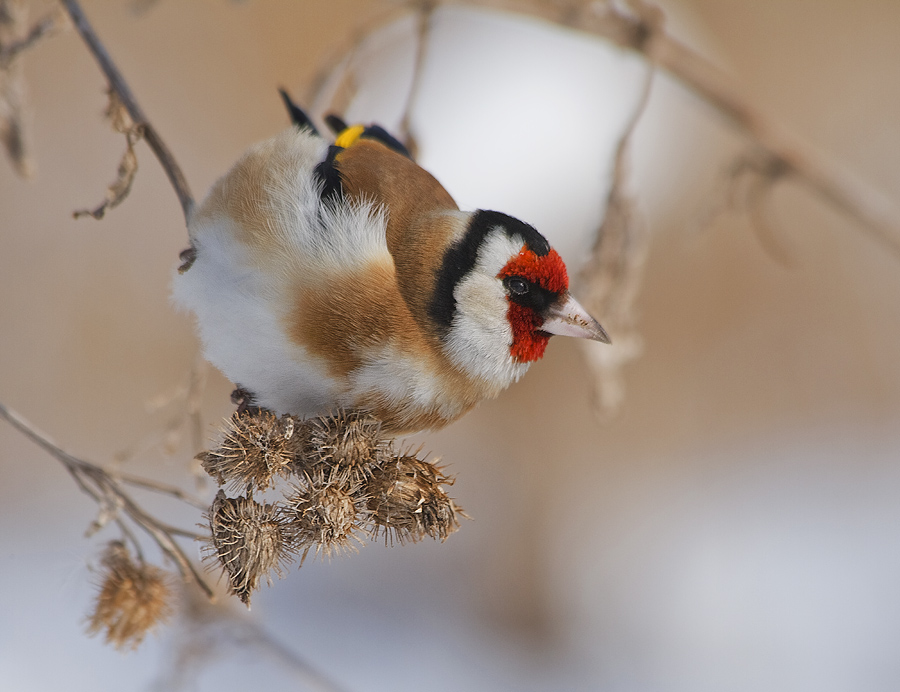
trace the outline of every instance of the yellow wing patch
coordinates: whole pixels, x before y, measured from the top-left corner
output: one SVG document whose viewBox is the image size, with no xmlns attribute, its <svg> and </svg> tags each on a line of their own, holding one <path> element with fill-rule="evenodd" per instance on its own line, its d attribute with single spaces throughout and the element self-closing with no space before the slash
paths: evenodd
<svg viewBox="0 0 900 692">
<path fill-rule="evenodd" d="M 365 131 L 365 127 L 362 125 L 356 125 L 345 129 L 338 135 L 335 141 L 335 145 L 346 149 L 356 142 Z"/>
</svg>

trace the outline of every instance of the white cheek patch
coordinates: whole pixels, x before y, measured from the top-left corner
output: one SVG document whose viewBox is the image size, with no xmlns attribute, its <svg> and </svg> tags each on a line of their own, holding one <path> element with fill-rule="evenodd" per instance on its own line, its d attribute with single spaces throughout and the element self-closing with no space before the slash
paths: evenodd
<svg viewBox="0 0 900 692">
<path fill-rule="evenodd" d="M 526 363 L 518 363 L 511 357 L 510 348 L 513 338 L 512 329 L 507 316 L 509 305 L 506 293 L 500 280 L 497 276 L 506 264 L 521 251 L 524 241 L 517 236 L 511 238 L 499 228 L 487 235 L 481 245 L 475 267 L 457 283 L 454 292 L 456 311 L 445 341 L 445 351 L 454 365 L 471 375 L 494 385 L 497 393 L 519 378 L 530 366 Z"/>
<path fill-rule="evenodd" d="M 481 274 L 471 273 L 458 283 L 454 291 L 454 296 L 457 306 L 457 314 L 454 319 L 454 324 L 457 317 L 462 317 L 478 331 L 484 330 L 502 337 L 507 348 L 512 342 L 512 330 L 507 318 L 508 300 L 501 282 L 495 278 Z"/>
</svg>

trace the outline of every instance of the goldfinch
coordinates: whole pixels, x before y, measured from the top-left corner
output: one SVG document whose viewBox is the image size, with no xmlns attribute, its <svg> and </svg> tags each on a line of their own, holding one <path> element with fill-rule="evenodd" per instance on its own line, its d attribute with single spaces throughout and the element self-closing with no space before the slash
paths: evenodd
<svg viewBox="0 0 900 692">
<path fill-rule="evenodd" d="M 344 409 L 365 410 L 381 421 L 386 434 L 397 435 L 443 427 L 518 380 L 543 353 L 552 334 L 610 342 L 604 330 L 569 293 L 566 267 L 558 254 L 534 227 L 498 211 L 463 212 L 433 176 L 413 162 L 403 145 L 379 127 L 347 126 L 333 115 L 327 122 L 339 132 L 333 144 L 320 136 L 307 116 L 282 92 L 294 123 L 292 128 L 251 148 L 212 188 L 189 222 L 190 249 L 174 285 L 175 302 L 194 313 L 207 358 L 252 398 L 252 405 L 305 418 Z"/>
</svg>

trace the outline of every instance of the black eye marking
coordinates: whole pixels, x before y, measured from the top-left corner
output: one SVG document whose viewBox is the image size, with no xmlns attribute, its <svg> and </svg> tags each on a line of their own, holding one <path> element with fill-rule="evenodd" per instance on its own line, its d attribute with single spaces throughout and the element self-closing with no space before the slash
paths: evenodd
<svg viewBox="0 0 900 692">
<path fill-rule="evenodd" d="M 507 291 L 514 296 L 523 296 L 529 292 L 530 288 L 528 282 L 521 277 L 515 276 L 511 276 L 503 279 L 503 283 Z"/>
<path fill-rule="evenodd" d="M 502 282 L 507 292 L 510 301 L 533 310 L 539 314 L 543 314 L 550 306 L 558 301 L 560 295 L 542 287 L 538 284 L 519 276 L 510 276 L 504 278 Z"/>
<path fill-rule="evenodd" d="M 524 240 L 527 247 L 540 257 L 547 255 L 551 249 L 548 241 L 533 227 L 519 220 L 499 212 L 484 210 L 479 210 L 473 213 L 464 236 L 446 251 L 442 264 L 436 275 L 434 293 L 428 308 L 429 315 L 442 335 L 446 334 L 450 327 L 456 311 L 456 301 L 453 294 L 455 286 L 474 268 L 478 257 L 478 250 L 488 234 L 497 229 L 505 233 L 507 237 L 519 236 Z M 534 285 L 530 284 L 529 294 L 534 294 Z"/>
</svg>

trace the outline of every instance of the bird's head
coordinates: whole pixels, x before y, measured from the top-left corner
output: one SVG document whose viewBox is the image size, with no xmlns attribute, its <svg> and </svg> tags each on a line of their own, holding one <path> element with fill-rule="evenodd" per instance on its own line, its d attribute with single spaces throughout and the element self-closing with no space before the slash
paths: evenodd
<svg viewBox="0 0 900 692">
<path fill-rule="evenodd" d="M 566 267 L 560 256 L 537 230 L 522 221 L 495 211 L 479 210 L 470 215 L 462 233 L 445 252 L 437 277 L 429 315 L 439 326 L 445 351 L 455 365 L 469 374 L 495 383 L 501 388 L 518 379 L 532 363 L 542 357 L 550 337 L 554 334 L 610 342 L 604 329 L 569 293 Z"/>
</svg>

